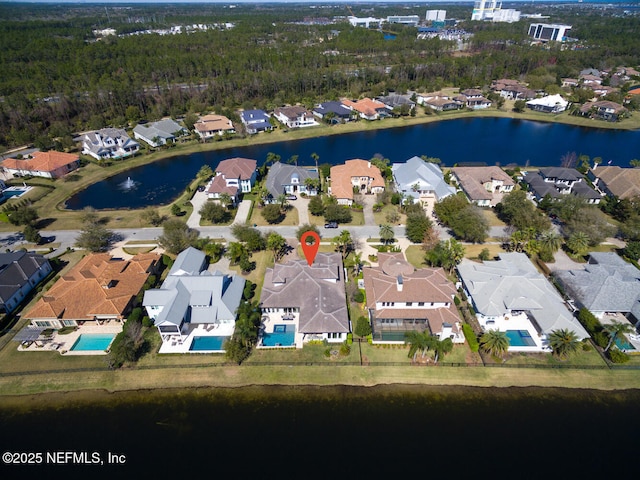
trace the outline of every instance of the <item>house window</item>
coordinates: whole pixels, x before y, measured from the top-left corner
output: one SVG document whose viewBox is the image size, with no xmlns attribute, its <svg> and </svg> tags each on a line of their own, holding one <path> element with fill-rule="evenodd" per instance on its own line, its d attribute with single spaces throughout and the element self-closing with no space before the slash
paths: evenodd
<svg viewBox="0 0 640 480">
<path fill-rule="evenodd" d="M 433 301 L 432 303 L 431 301 L 430 306 L 432 306 L 433 308 L 434 304 Z"/>
<path fill-rule="evenodd" d="M 75 326 L 76 324 L 77 323 L 73 320 L 63 320 L 62 323 L 65 326 Z"/>
<path fill-rule="evenodd" d="M 418 302 L 418 306 L 423 306 L 426 304 L 423 302 Z"/>
<path fill-rule="evenodd" d="M 38 327 L 52 327 L 51 322 L 47 321 L 37 321 L 35 322 Z"/>
<path fill-rule="evenodd" d="M 409 307 L 411 307 L 413 303 L 414 302 L 406 302 L 406 306 Z"/>
</svg>

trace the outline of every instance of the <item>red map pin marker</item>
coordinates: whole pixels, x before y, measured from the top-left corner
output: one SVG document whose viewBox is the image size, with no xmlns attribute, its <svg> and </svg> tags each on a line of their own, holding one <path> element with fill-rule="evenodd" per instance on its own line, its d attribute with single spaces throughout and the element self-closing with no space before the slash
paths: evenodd
<svg viewBox="0 0 640 480">
<path fill-rule="evenodd" d="M 312 231 L 308 231 L 303 233 L 300 240 L 302 249 L 309 266 L 313 263 L 319 248 L 320 242 L 320 237 L 316 232 Z M 310 237 L 314 240 L 314 244 L 308 244 L 306 240 Z"/>
</svg>

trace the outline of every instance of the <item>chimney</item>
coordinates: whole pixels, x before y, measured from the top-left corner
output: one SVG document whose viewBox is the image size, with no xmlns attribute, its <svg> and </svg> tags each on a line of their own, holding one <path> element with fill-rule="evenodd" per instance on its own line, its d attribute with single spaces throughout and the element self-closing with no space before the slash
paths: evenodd
<svg viewBox="0 0 640 480">
<path fill-rule="evenodd" d="M 403 289 L 403 279 L 401 275 L 398 275 L 397 278 L 397 282 L 396 287 L 397 285 L 397 291 L 401 292 Z"/>
</svg>

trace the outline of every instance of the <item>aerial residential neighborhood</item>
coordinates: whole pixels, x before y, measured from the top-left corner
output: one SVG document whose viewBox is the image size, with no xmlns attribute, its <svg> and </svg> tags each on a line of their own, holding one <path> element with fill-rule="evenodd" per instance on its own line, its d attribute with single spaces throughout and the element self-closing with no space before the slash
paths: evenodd
<svg viewBox="0 0 640 480">
<path fill-rule="evenodd" d="M 308 355 L 316 362 L 356 360 L 365 365 L 368 359 L 423 365 L 448 362 L 483 366 L 516 361 L 515 353 L 536 364 L 544 356 L 557 364 L 637 363 L 640 344 L 633 286 L 638 270 L 640 160 L 624 157 L 622 161 L 582 150 L 525 162 L 509 135 L 522 126 L 544 146 L 544 126 L 570 129 L 605 126 L 615 132 L 635 121 L 639 75 L 635 63 L 598 66 L 545 67 L 525 75 L 505 68 L 478 82 L 469 75 L 431 81 L 382 82 L 400 73 L 391 63 L 370 71 L 350 66 L 345 71 L 351 87 L 295 96 L 287 86 L 265 98 L 250 95 L 238 78 L 214 84 L 180 84 L 170 105 L 127 104 L 121 117 L 92 114 L 65 131 L 58 122 L 59 135 L 20 148 L 15 134 L 2 136 L 12 148 L 2 155 L 2 201 L 5 220 L 2 304 L 8 323 L 16 327 L 14 350 L 23 356 L 105 356 L 113 369 L 153 357 L 206 355 L 231 363 Z M 392 42 L 408 28 L 417 29 L 416 40 L 447 39 L 463 59 L 473 35 L 442 9 L 419 15 L 359 16 L 305 18 L 304 25 L 335 25 L 328 34 L 301 43 L 326 45 L 321 57 L 329 64 L 351 47 L 334 43 L 345 27 L 355 36 L 384 33 L 384 42 Z M 584 30 L 563 23 L 529 23 L 522 41 L 544 54 L 582 50 Z M 473 10 L 474 22 L 516 23 L 530 16 L 482 1 Z M 235 23 L 173 28 L 171 36 L 237 32 Z M 367 132 L 353 141 L 366 154 L 349 154 L 330 137 L 341 132 Z M 165 87 L 156 74 L 147 90 L 161 102 Z M 319 235 L 314 258 L 307 257 L 307 231 Z M 182 108 L 179 99 L 204 91 L 215 92 Z M 93 42 L 103 44 L 117 33 L 101 28 Z M 418 126 L 451 125 L 449 137 Z M 489 129 L 469 128 L 470 122 L 494 122 Z M 377 78 L 374 89 L 360 85 L 368 75 Z M 166 35 L 154 29 L 137 34 L 141 40 L 148 35 Z M 281 41 L 257 37 L 258 46 Z M 396 135 L 413 128 L 412 140 Z M 418 79 L 422 66 L 408 75 Z M 264 81 L 256 69 L 253 82 Z M 55 96 L 44 103 L 61 103 Z"/>
</svg>

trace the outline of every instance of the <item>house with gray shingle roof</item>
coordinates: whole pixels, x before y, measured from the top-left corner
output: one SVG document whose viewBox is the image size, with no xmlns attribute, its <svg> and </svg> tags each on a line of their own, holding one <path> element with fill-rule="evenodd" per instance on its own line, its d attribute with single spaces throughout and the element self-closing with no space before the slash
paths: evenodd
<svg viewBox="0 0 640 480">
<path fill-rule="evenodd" d="M 193 351 L 193 343 L 204 337 L 216 337 L 219 341 L 219 347 L 212 350 L 221 350 L 222 339 L 232 336 L 235 326 L 236 312 L 242 300 L 245 280 L 237 275 L 224 274 L 219 271 L 211 272 L 207 270 L 206 254 L 194 248 L 190 247 L 178 255 L 161 288 L 147 290 L 144 294 L 143 305 L 159 332 L 163 342 L 159 353 L 188 353 Z"/>
<path fill-rule="evenodd" d="M 544 168 L 540 168 L 537 173 L 529 173 L 525 174 L 523 181 L 529 185 L 529 196 L 538 202 L 548 195 L 553 200 L 561 199 L 564 195 L 571 194 L 581 197 L 589 204 L 598 204 L 601 200 L 601 195 L 587 184 L 582 174 L 577 170 L 572 168 L 554 167 L 548 167 Z"/>
<path fill-rule="evenodd" d="M 573 298 L 579 308 L 585 307 L 600 319 L 607 313 L 620 313 L 626 316 L 635 324 L 640 318 L 640 270 L 625 261 L 614 252 L 590 252 L 588 262 L 582 270 L 556 271 L 554 275 L 568 296 Z"/>
<path fill-rule="evenodd" d="M 312 179 L 319 180 L 319 176 L 317 171 L 293 165 L 277 162 L 270 166 L 265 183 L 265 185 L 269 193 L 269 200 L 274 201 L 282 194 L 288 195 L 301 194 L 303 193 L 307 195 L 313 196 L 317 194 L 317 190 L 306 185 L 305 182 L 308 178 Z"/>
<path fill-rule="evenodd" d="M 86 133 L 79 138 L 82 143 L 82 154 L 90 155 L 98 160 L 113 158 L 123 158 L 134 154 L 138 151 L 140 146 L 138 142 L 130 138 L 124 129 L 112 128 L 106 128 L 99 130 Z"/>
<path fill-rule="evenodd" d="M 38 254 L 21 251 L 0 254 L 0 312 L 10 312 L 14 310 L 31 290 L 37 286 L 52 270 L 50 263 L 46 258 Z"/>
<path fill-rule="evenodd" d="M 574 332 L 579 340 L 590 336 L 569 310 L 558 293 L 542 274 L 541 275 L 524 253 L 513 253 L 501 253 L 497 261 L 485 261 L 480 263 L 465 259 L 458 265 L 457 270 L 467 296 L 472 302 L 478 320 L 483 329 L 505 331 L 510 339 L 509 351 L 548 351 L 548 335 L 555 330 L 568 329 Z"/>
<path fill-rule="evenodd" d="M 143 124 L 138 124 L 133 130 L 135 140 L 136 139 L 142 140 L 151 146 L 155 148 L 166 144 L 172 142 L 177 138 L 188 134 L 187 129 L 181 126 L 172 119 L 164 119 L 160 121 Z"/>
<path fill-rule="evenodd" d="M 337 343 L 344 341 L 351 329 L 348 313 L 343 265 L 341 255 L 336 253 L 319 253 L 310 267 L 306 260 L 293 260 L 267 269 L 261 296 L 261 305 L 263 317 L 263 326 L 258 347 L 279 346 L 295 346 L 300 349 L 305 342 L 313 340 L 325 340 Z M 280 332 L 295 332 L 287 344 L 269 345 L 265 340 L 269 335 Z"/>
<path fill-rule="evenodd" d="M 420 202 L 424 205 L 430 201 L 438 201 L 456 193 L 456 189 L 445 182 L 443 174 L 439 166 L 433 163 L 426 162 L 416 155 L 405 162 L 392 164 L 392 169 L 396 191 L 406 196 L 411 197 L 414 203 Z"/>
</svg>

